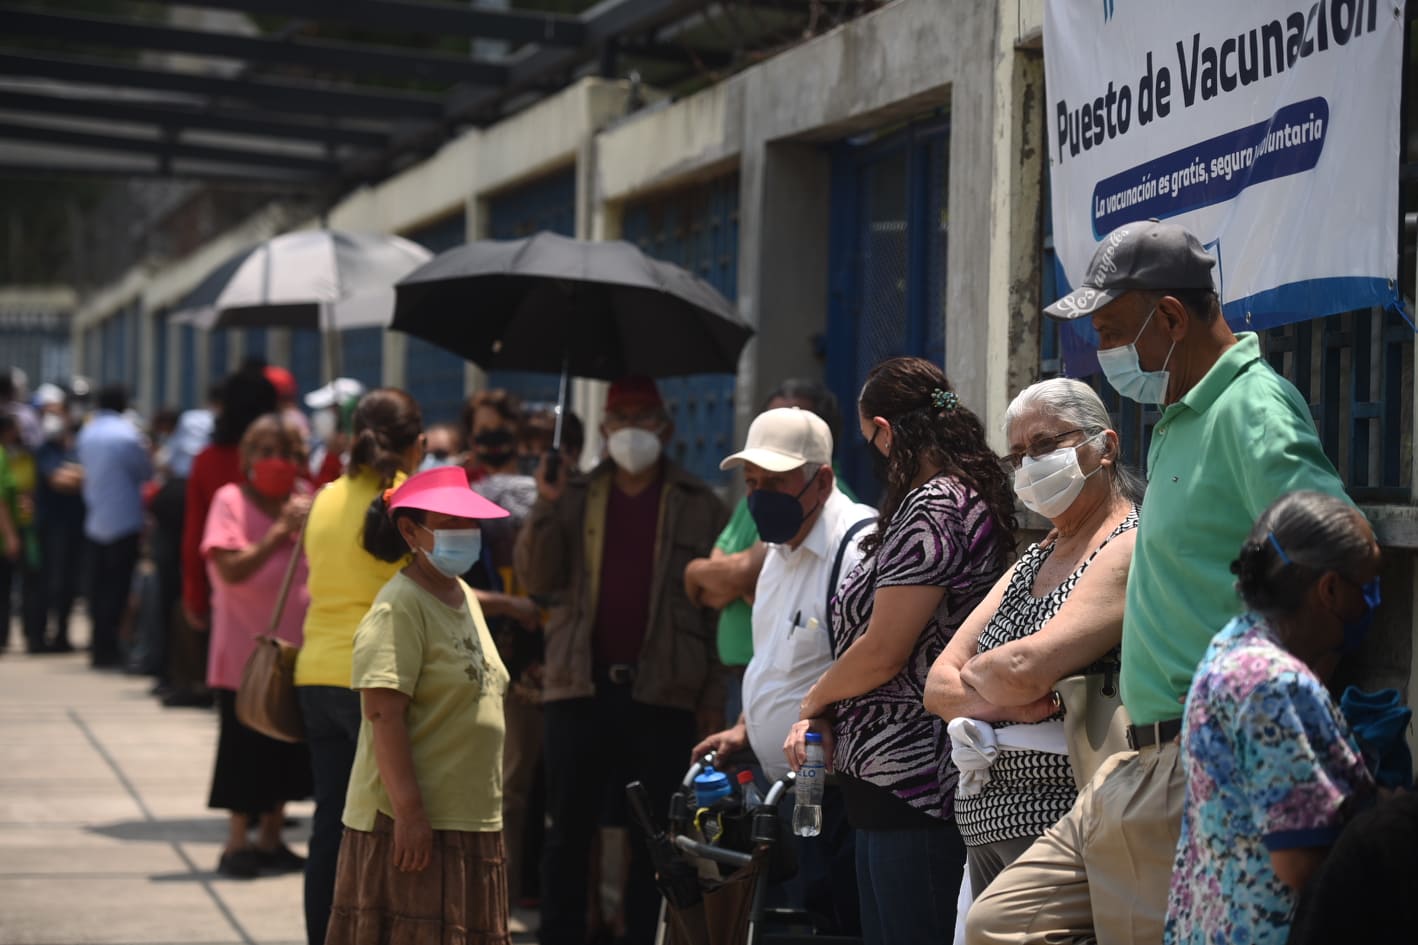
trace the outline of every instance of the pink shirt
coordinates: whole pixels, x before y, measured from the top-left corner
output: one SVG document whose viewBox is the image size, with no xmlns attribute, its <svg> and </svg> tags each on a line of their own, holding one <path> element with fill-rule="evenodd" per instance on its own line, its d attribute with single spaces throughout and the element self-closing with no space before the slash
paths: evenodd
<svg viewBox="0 0 1418 945">
<path fill-rule="evenodd" d="M 231 483 L 221 487 L 213 496 L 201 544 L 212 588 L 212 615 L 207 680 L 208 686 L 236 691 L 257 636 L 266 632 L 291 555 L 297 551 L 295 539 L 272 554 L 255 573 L 237 585 L 224 582 L 210 558 L 211 549 L 240 550 L 258 542 L 275 523 L 248 497 L 239 483 Z M 297 566 L 277 631 L 278 637 L 295 645 L 301 645 L 303 621 L 309 603 L 306 562 L 302 556 Z"/>
</svg>

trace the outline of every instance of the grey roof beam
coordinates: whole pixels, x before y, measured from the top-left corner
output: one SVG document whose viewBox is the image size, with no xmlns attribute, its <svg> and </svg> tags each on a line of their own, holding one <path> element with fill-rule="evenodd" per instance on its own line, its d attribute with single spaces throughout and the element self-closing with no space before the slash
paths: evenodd
<svg viewBox="0 0 1418 945">
<path fill-rule="evenodd" d="M 293 176 L 265 169 L 250 169 L 225 165 L 213 166 L 194 166 L 184 161 L 166 168 L 159 160 L 148 165 L 73 163 L 57 160 L 36 163 L 31 161 L 8 161 L 0 154 L 0 177 L 40 180 L 75 179 L 92 179 L 109 180 L 120 178 L 186 179 L 259 192 L 277 191 L 307 194 L 315 181 L 308 176 Z"/>
<path fill-rule="evenodd" d="M 278 139 L 294 139 L 367 148 L 383 147 L 389 143 L 391 133 L 308 121 L 283 120 L 257 112 L 221 109 L 209 109 L 172 102 L 143 101 L 94 95 L 78 96 L 44 94 L 0 88 L 0 110 L 157 125 L 164 128 L 200 130 Z"/>
<path fill-rule="evenodd" d="M 26 36 L 133 49 L 159 50 L 266 63 L 282 63 L 363 75 L 377 74 L 439 82 L 499 87 L 506 78 L 506 68 L 499 64 L 419 50 L 315 40 L 286 40 L 166 26 L 112 17 L 74 16 L 14 7 L 0 7 L 0 22 L 7 37 Z"/>
<path fill-rule="evenodd" d="M 319 158 L 176 142 L 157 137 L 141 137 L 4 121 L 0 121 L 0 139 L 4 139 L 91 149 L 143 154 L 165 161 L 182 158 L 230 164 L 258 166 L 322 175 L 330 174 L 338 170 L 335 162 Z"/>
<path fill-rule="evenodd" d="M 342 22 L 353 25 L 404 32 L 462 36 L 518 42 L 534 42 L 542 45 L 579 46 L 586 40 L 585 25 L 577 17 L 525 11 L 495 10 L 451 3 L 413 2 L 409 0 L 178 0 L 182 5 L 221 9 L 258 15 L 279 16 Z"/>
<path fill-rule="evenodd" d="M 360 119 L 387 118 L 410 120 L 439 120 L 445 109 L 441 97 L 420 93 L 392 92 L 332 83 L 239 79 L 172 70 L 148 69 L 95 59 L 28 55 L 0 50 L 0 75 L 38 77 L 104 86 L 132 87 L 248 101 L 276 111 Z"/>
</svg>

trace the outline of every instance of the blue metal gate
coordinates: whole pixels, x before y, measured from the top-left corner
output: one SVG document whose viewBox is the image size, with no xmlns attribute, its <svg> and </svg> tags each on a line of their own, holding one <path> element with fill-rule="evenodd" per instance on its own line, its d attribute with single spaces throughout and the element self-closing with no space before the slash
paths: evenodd
<svg viewBox="0 0 1418 945">
<path fill-rule="evenodd" d="M 651 256 L 680 265 L 707 281 L 732 301 L 737 299 L 737 269 L 740 178 L 736 172 L 714 180 L 628 204 L 623 213 L 622 236 Z M 721 458 L 734 450 L 734 375 L 700 375 L 660 380 L 659 385 L 676 427 L 670 454 L 686 468 L 710 484 L 722 484 L 728 477 L 718 469 Z"/>
<path fill-rule="evenodd" d="M 832 176 L 830 298 L 827 338 L 827 381 L 845 408 L 847 433 L 838 454 L 843 473 L 857 494 L 870 498 L 877 493 L 866 445 L 853 432 L 854 405 L 867 372 L 880 361 L 893 356 L 914 355 L 944 365 L 949 121 L 941 115 L 884 133 L 850 139 L 833 146 Z"/>
<path fill-rule="evenodd" d="M 323 346 L 320 332 L 313 330 L 291 330 L 290 335 L 290 352 L 289 369 L 295 379 L 298 389 L 304 394 L 321 387 L 325 381 L 322 360 Z"/>
<path fill-rule="evenodd" d="M 192 409 L 198 406 L 196 384 L 197 329 L 189 324 L 184 324 L 179 327 L 178 338 L 179 362 L 179 388 L 178 395 L 180 404 L 183 409 Z M 211 383 L 215 383 L 217 378 L 213 377 Z"/>
<path fill-rule="evenodd" d="M 340 374 L 360 381 L 368 390 L 382 387 L 383 338 L 385 329 L 378 327 L 351 329 L 340 333 L 341 357 Z"/>
<path fill-rule="evenodd" d="M 460 357 L 417 337 L 407 336 L 405 371 L 405 384 L 408 392 L 420 405 L 425 425 L 458 421 L 464 397 L 465 385 L 465 361 Z M 408 233 L 406 237 L 436 254 L 464 243 L 466 234 L 466 216 L 460 212 L 443 220 Z M 449 312 L 449 318 L 465 318 L 472 314 L 467 312 Z"/>
<path fill-rule="evenodd" d="M 229 375 L 229 361 L 230 329 L 218 329 L 209 332 L 208 339 L 208 375 L 209 383 L 219 383 Z"/>
<path fill-rule="evenodd" d="M 503 240 L 523 238 L 543 230 L 570 237 L 575 235 L 575 207 L 576 185 L 575 171 L 573 167 L 552 174 L 490 198 L 487 203 L 487 234 L 489 238 Z M 555 403 L 559 393 L 559 377 L 553 374 L 513 371 L 491 371 L 488 377 L 488 387 L 511 390 L 528 403 Z"/>
</svg>

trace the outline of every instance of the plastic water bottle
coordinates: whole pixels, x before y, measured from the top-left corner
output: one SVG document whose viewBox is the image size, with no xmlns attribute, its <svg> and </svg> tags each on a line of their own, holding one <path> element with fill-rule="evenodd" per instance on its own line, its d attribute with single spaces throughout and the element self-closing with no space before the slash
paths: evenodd
<svg viewBox="0 0 1418 945">
<path fill-rule="evenodd" d="M 826 774 L 823 748 L 820 733 L 808 732 L 805 737 L 805 748 L 806 760 L 798 770 L 794 786 L 795 800 L 793 819 L 793 831 L 797 836 L 810 837 L 820 835 L 822 823 L 822 803 Z"/>
<path fill-rule="evenodd" d="M 755 782 L 754 775 L 751 770 L 743 770 L 738 773 L 737 778 L 739 784 L 743 810 L 751 812 L 756 810 L 763 805 L 763 799 Z"/>
<path fill-rule="evenodd" d="M 698 808 L 709 808 L 717 801 L 731 795 L 733 790 L 728 778 L 724 773 L 717 771 L 711 766 L 706 766 L 701 773 L 694 778 L 695 803 Z"/>
</svg>

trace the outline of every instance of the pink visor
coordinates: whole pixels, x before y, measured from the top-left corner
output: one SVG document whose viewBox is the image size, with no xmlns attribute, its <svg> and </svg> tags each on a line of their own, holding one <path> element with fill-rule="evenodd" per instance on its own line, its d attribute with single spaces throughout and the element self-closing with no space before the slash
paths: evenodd
<svg viewBox="0 0 1418 945">
<path fill-rule="evenodd" d="M 465 471 L 459 466 L 444 466 L 421 472 L 411 477 L 389 495 L 388 506 L 390 512 L 403 508 L 416 509 L 472 519 L 495 519 L 509 517 L 508 511 L 476 493 L 470 488 Z"/>
</svg>

